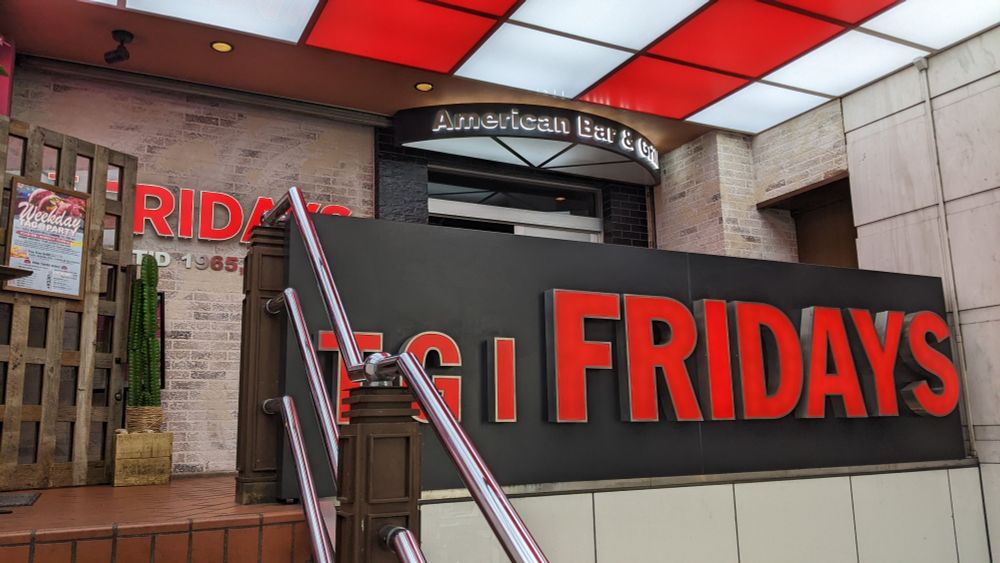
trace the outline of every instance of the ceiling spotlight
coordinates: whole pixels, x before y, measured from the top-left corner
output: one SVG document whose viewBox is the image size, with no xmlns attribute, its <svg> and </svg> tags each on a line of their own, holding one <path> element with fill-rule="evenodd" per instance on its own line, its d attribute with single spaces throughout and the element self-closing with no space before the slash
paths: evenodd
<svg viewBox="0 0 1000 563">
<path fill-rule="evenodd" d="M 419 82 L 414 85 L 415 89 L 420 92 L 429 92 L 434 89 L 434 84 L 427 82 Z"/>
<path fill-rule="evenodd" d="M 556 202 L 562 202 L 566 201 L 567 198 L 564 196 L 557 196 L 554 198 Z"/>
<path fill-rule="evenodd" d="M 234 49 L 233 45 L 227 42 L 221 41 L 213 41 L 210 45 L 212 49 L 220 53 L 229 53 Z"/>
<path fill-rule="evenodd" d="M 114 64 L 126 61 L 130 58 L 130 54 L 125 45 L 132 42 L 134 38 L 133 34 L 125 30 L 114 30 L 111 37 L 119 44 L 116 48 L 104 54 L 104 59 L 107 64 Z"/>
</svg>

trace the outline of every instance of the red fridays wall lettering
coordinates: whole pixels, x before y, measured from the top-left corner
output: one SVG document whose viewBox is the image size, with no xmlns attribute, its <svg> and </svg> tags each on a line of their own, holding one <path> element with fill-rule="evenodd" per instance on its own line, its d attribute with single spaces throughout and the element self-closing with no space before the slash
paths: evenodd
<svg viewBox="0 0 1000 563">
<path fill-rule="evenodd" d="M 274 201 L 269 197 L 258 197 L 248 213 L 236 198 L 226 193 L 210 191 L 199 191 L 183 188 L 177 194 L 165 187 L 148 184 L 136 184 L 136 202 L 133 220 L 133 233 L 139 235 L 150 231 L 161 237 L 218 241 L 230 240 L 238 236 L 241 242 L 248 242 L 252 229 L 259 224 L 261 215 L 273 207 Z M 340 205 L 308 203 L 308 210 L 313 213 L 348 216 L 352 214 L 350 209 Z M 117 191 L 117 183 L 109 182 L 109 190 Z"/>
<path fill-rule="evenodd" d="M 777 307 L 762 303 L 703 300 L 695 302 L 693 312 L 677 300 L 666 297 L 556 290 L 548 292 L 547 344 L 548 420 L 561 423 L 588 422 L 587 370 L 616 369 L 622 420 L 632 422 L 679 421 L 776 419 L 791 415 L 801 418 L 847 417 L 852 418 L 900 416 L 899 397 L 907 409 L 922 416 L 946 417 L 956 409 L 960 382 L 952 362 L 933 346 L 950 338 L 947 323 L 934 312 L 883 311 L 873 315 L 869 310 L 814 307 L 803 309 L 799 328 Z M 491 422 L 517 422 L 516 344 L 513 338 L 497 337 L 487 343 L 488 417 Z M 461 352 L 453 337 L 431 330 L 408 339 L 399 351 L 412 353 L 423 363 L 433 351 L 442 367 L 462 367 Z M 617 366 L 612 363 L 612 342 L 587 341 L 583 333 L 586 319 L 603 319 L 619 323 Z M 436 375 L 431 377 L 454 415 L 461 419 L 461 377 Z M 337 392 L 338 420 L 346 424 L 344 399 L 355 384 L 350 381 L 341 362 Z M 894 374 L 899 360 L 924 377 L 897 390 Z M 382 333 L 357 333 L 356 340 L 363 351 L 382 351 Z M 768 370 L 762 341 L 773 338 L 778 352 L 777 370 Z M 848 327 L 858 335 L 864 355 L 856 362 L 848 338 Z M 321 332 L 319 350 L 337 351 L 337 343 L 331 332 Z M 655 337 L 654 322 L 669 326 L 669 340 L 660 343 Z M 668 394 L 658 397 L 657 378 L 663 377 Z M 697 355 L 698 373 L 690 372 L 688 359 Z"/>
</svg>

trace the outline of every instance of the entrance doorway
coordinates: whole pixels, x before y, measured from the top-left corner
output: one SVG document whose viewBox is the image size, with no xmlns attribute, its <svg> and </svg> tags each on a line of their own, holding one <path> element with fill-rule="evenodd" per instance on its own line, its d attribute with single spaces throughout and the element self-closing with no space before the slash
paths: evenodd
<svg viewBox="0 0 1000 563">
<path fill-rule="evenodd" d="M 795 223 L 798 255 L 800 263 L 852 268 L 858 268 L 857 245 L 856 247 L 857 231 L 854 223 L 849 183 L 849 179 L 845 177 L 834 181 L 761 206 L 773 209 L 788 209 Z"/>
<path fill-rule="evenodd" d="M 603 227 L 598 204 L 600 191 L 559 183 L 526 183 L 485 175 L 466 175 L 449 172 L 430 171 L 428 186 L 428 208 L 430 224 L 585 242 L 601 242 Z"/>
</svg>

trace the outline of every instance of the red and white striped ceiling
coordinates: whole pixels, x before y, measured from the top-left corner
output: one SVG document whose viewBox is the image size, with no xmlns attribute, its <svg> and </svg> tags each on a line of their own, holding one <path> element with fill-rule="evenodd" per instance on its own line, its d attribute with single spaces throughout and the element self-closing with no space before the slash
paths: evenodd
<svg viewBox="0 0 1000 563">
<path fill-rule="evenodd" d="M 762 131 L 890 73 L 924 56 L 1000 23 L 1000 0 L 380 0 L 93 0 L 124 7 L 432 71 L 598 104 L 751 133 Z"/>
</svg>

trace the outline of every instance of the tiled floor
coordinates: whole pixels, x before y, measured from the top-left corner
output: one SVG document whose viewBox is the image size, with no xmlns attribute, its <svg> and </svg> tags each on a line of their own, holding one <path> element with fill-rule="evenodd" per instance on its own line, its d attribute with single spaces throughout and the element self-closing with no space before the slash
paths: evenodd
<svg viewBox="0 0 1000 563">
<path fill-rule="evenodd" d="M 176 562 L 233 563 L 248 562 L 301 563 L 311 558 L 310 544 L 300 505 L 261 504 L 257 505 L 239 505 L 234 502 L 235 482 L 232 475 L 176 479 L 168 485 L 131 487 L 94 486 L 44 490 L 34 506 L 13 508 L 12 514 L 0 514 L 0 563 L 79 563 Z"/>
</svg>

